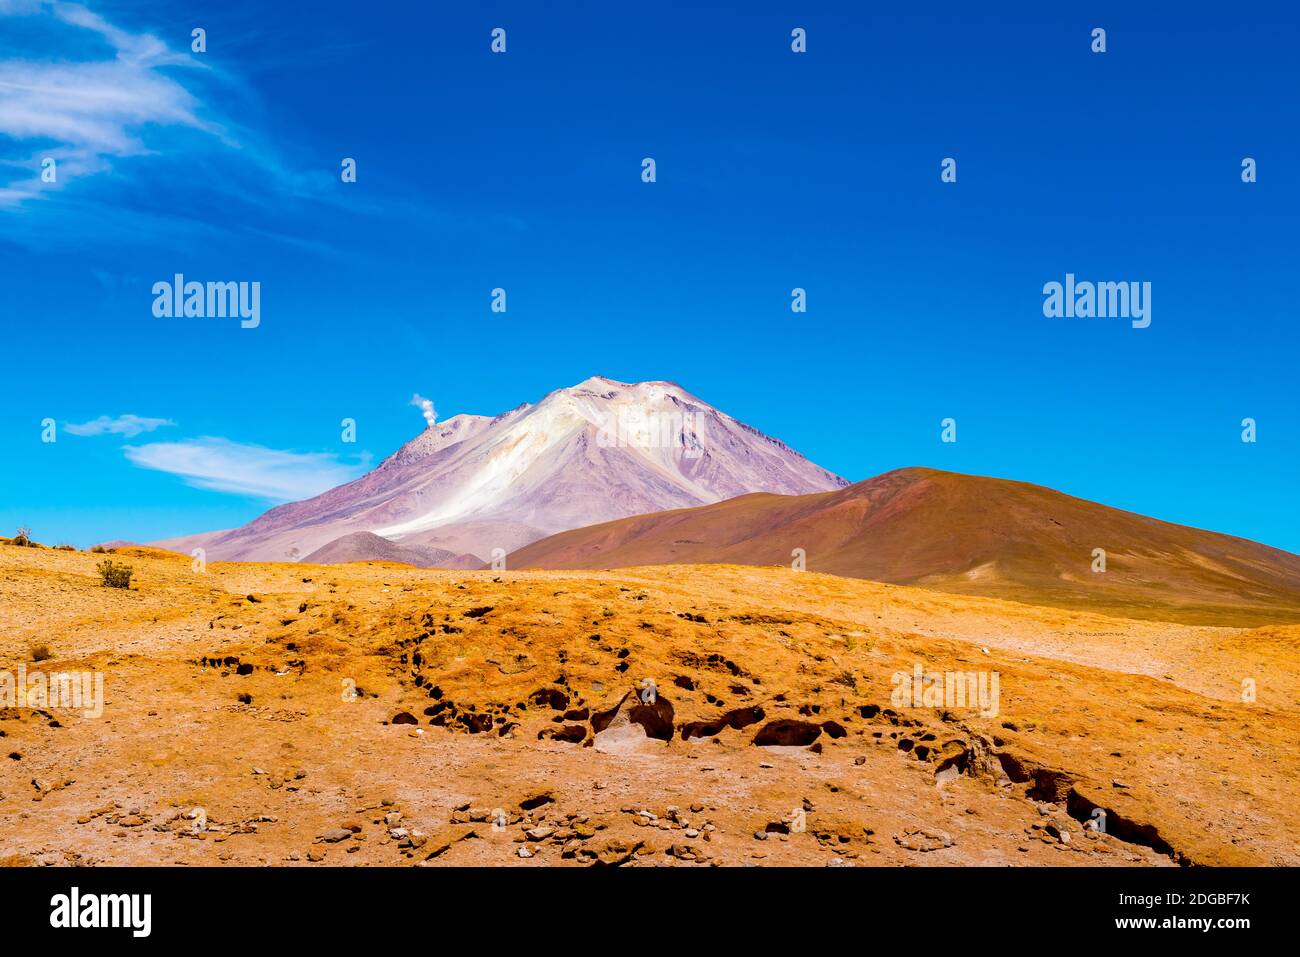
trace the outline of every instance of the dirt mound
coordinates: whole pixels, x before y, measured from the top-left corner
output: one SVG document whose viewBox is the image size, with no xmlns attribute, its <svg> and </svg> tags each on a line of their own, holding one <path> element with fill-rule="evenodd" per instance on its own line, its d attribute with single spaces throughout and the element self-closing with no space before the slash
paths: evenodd
<svg viewBox="0 0 1300 957">
<path fill-rule="evenodd" d="M 358 531 L 337 538 L 308 555 L 303 561 L 307 564 L 338 564 L 367 561 L 380 561 L 405 564 L 421 568 L 480 568 L 484 563 L 475 556 L 460 554 L 426 545 L 404 545 L 366 531 Z"/>
<path fill-rule="evenodd" d="M 801 558 L 808 570 L 1062 607 L 1085 608 L 1159 620 L 1241 625 L 1300 621 L 1300 556 L 1234 537 L 1173 524 L 1093 503 L 1027 483 L 916 468 L 895 471 L 836 491 L 797 496 L 750 494 L 712 505 L 643 515 L 561 533 L 519 549 L 507 559 L 511 568 L 594 569 L 660 564 L 724 563 L 789 567 Z"/>
</svg>

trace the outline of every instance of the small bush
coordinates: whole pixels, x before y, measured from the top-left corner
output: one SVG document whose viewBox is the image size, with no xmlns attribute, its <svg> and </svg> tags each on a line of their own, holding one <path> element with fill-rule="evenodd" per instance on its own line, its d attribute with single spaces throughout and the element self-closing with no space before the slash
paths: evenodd
<svg viewBox="0 0 1300 957">
<path fill-rule="evenodd" d="M 102 554 L 106 553 L 106 549 L 101 545 L 95 545 L 89 550 L 93 553 L 98 554 Z"/>
<path fill-rule="evenodd" d="M 19 527 L 16 531 L 15 535 L 10 539 L 10 544 L 20 547 L 29 547 L 32 543 L 30 537 L 30 529 L 26 527 Z"/>
<path fill-rule="evenodd" d="M 129 588 L 133 570 L 130 566 L 115 564 L 109 559 L 105 559 L 97 568 L 104 586 L 119 588 Z"/>
<path fill-rule="evenodd" d="M 53 656 L 47 644 L 37 644 L 30 646 L 29 651 L 33 662 L 39 662 L 47 660 Z"/>
</svg>

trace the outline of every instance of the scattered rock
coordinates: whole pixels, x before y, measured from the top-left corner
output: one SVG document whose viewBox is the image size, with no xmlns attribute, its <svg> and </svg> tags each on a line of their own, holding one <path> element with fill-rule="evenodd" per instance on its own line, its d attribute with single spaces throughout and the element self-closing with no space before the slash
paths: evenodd
<svg viewBox="0 0 1300 957">
<path fill-rule="evenodd" d="M 895 843 L 904 848 L 920 852 L 929 852 L 951 847 L 956 843 L 948 832 L 916 827 L 908 827 L 901 833 L 894 836 Z"/>
</svg>

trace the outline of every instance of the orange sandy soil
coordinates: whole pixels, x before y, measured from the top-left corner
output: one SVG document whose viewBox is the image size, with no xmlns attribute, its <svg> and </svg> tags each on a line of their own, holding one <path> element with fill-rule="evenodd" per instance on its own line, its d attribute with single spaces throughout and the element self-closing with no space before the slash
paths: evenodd
<svg viewBox="0 0 1300 957">
<path fill-rule="evenodd" d="M 94 554 L 0 545 L 0 670 L 103 671 L 106 704 L 99 719 L 49 707 L 0 709 L 0 862 L 11 864 L 646 865 L 1127 865 L 1300 864 L 1300 625 L 1243 629 L 1140 621 L 780 569 L 728 566 L 659 566 L 607 572 L 445 572 L 390 565 L 215 564 L 198 573 L 185 557 L 142 548 L 117 553 L 136 572 L 129 591 L 100 586 Z M 919 662 L 926 671 L 998 671 L 1000 713 L 890 706 L 891 675 Z M 658 685 L 655 705 L 639 706 L 633 689 L 646 677 Z M 1083 827 L 1095 808 L 1105 809 L 1106 834 Z M 1241 703 L 1244 678 L 1257 682 L 1257 702 Z M 53 657 L 34 664 L 31 649 L 44 643 Z"/>
</svg>

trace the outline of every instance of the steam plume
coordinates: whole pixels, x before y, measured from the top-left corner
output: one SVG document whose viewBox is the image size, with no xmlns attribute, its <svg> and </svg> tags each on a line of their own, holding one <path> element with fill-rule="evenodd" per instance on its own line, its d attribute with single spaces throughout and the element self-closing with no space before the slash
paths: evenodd
<svg viewBox="0 0 1300 957">
<path fill-rule="evenodd" d="M 433 402 L 429 399 L 423 397 L 417 393 L 413 395 L 410 404 L 420 408 L 425 419 L 428 428 L 433 428 L 436 421 L 436 410 Z"/>
</svg>

